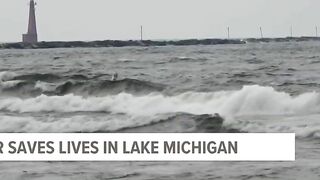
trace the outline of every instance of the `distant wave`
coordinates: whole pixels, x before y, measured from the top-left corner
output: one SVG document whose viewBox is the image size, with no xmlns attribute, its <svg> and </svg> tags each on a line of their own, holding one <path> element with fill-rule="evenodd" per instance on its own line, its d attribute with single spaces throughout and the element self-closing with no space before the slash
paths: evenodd
<svg viewBox="0 0 320 180">
<path fill-rule="evenodd" d="M 121 79 L 123 80 L 113 81 L 106 80 L 102 81 L 94 82 L 87 83 L 89 82 L 74 82 L 70 81 L 63 83 L 65 84 L 60 85 L 55 89 L 55 93 L 61 95 L 72 93 L 74 93 L 92 95 L 116 94 L 123 92 L 126 92 L 136 94 L 142 94 L 161 91 L 165 89 L 165 86 L 163 85 L 150 82 L 133 79 Z"/>
<path fill-rule="evenodd" d="M 26 75 L 17 75 L 12 79 L 16 80 L 33 81 L 42 81 L 53 82 L 58 80 L 61 79 L 58 75 L 50 74 L 28 74 Z"/>
<path fill-rule="evenodd" d="M 50 74 L 37 74 L 17 75 L 13 73 L 7 72 L 2 72 L 0 75 L 0 92 L 1 94 L 17 96 L 38 96 L 42 94 L 49 95 L 65 95 L 71 93 L 84 96 L 101 96 L 111 94 L 116 94 L 124 92 L 135 94 L 143 94 L 153 92 L 158 92 L 163 90 L 167 87 L 164 85 L 151 82 L 133 79 L 123 79 L 116 81 L 109 81 L 110 77 L 105 75 L 99 75 L 91 77 L 87 77 L 83 75 L 77 74 L 66 76 L 61 76 Z"/>
<path fill-rule="evenodd" d="M 137 60 L 135 59 L 125 58 L 121 58 L 117 60 L 120 62 L 127 63 L 131 62 L 135 62 Z"/>
<path fill-rule="evenodd" d="M 194 61 L 207 61 L 208 59 L 203 57 L 199 58 L 201 57 L 189 57 L 183 56 L 180 56 L 176 57 L 172 57 L 169 61 L 169 63 L 176 63 L 181 62 L 192 61 L 196 62 Z"/>
</svg>

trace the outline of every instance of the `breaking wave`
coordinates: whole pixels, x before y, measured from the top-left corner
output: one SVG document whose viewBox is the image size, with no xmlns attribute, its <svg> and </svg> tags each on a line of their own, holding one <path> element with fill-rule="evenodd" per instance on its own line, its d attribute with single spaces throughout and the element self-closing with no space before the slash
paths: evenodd
<svg viewBox="0 0 320 180">
<path fill-rule="evenodd" d="M 7 80 L 11 80 L 17 75 L 15 73 L 7 71 L 2 71 L 4 72 L 0 72 L 0 82 L 9 81 Z"/>
<path fill-rule="evenodd" d="M 223 127 L 223 119 L 212 115 L 203 115 L 178 114 L 174 115 L 165 115 L 157 117 L 152 120 L 146 117 L 142 117 L 136 118 L 128 116 L 104 117 L 102 116 L 94 118 L 86 115 L 76 115 L 69 117 L 62 117 L 57 118 L 48 116 L 44 122 L 43 118 L 27 117 L 5 116 L 0 116 L 0 122 L 3 124 L 0 128 L 0 132 L 14 132 L 18 133 L 25 132 L 84 132 L 92 133 L 126 132 L 139 132 L 150 133 L 159 132 L 163 133 L 168 132 L 212 132 L 210 133 L 240 132 L 234 129 Z"/>
<path fill-rule="evenodd" d="M 174 96 L 166 96 L 160 93 L 151 93 L 147 95 L 139 96 L 127 93 L 121 93 L 114 95 L 110 95 L 102 97 L 85 97 L 72 94 L 68 94 L 63 96 L 52 96 L 42 95 L 26 99 L 14 97 L 8 97 L 0 99 L 0 110 L 4 111 L 19 112 L 87 112 L 102 111 L 118 113 L 124 113 L 132 115 L 144 115 L 148 116 L 152 115 L 170 113 L 178 113 L 180 112 L 201 115 L 199 114 L 210 114 L 219 113 L 226 116 L 247 115 L 273 115 L 290 114 L 313 113 L 320 112 L 320 94 L 315 92 L 306 93 L 296 96 L 292 96 L 284 92 L 275 91 L 272 87 L 263 87 L 256 85 L 251 86 L 244 86 L 241 90 L 235 91 L 225 91 L 205 93 L 195 92 L 188 92 Z"/>
<path fill-rule="evenodd" d="M 289 121 L 281 125 L 282 120 L 274 124 L 267 125 L 263 124 L 249 122 L 245 123 L 240 123 L 233 118 L 235 117 L 248 116 L 279 116 L 283 117 L 290 116 L 299 118 L 300 116 L 316 114 L 320 114 L 320 94 L 316 92 L 305 93 L 297 96 L 292 96 L 288 93 L 276 91 L 271 87 L 254 86 L 245 86 L 241 89 L 236 91 L 224 91 L 203 93 L 197 92 L 188 92 L 173 96 L 167 96 L 163 94 L 155 92 L 143 95 L 136 95 L 123 92 L 118 94 L 96 97 L 71 94 L 56 96 L 41 95 L 36 97 L 23 98 L 13 97 L 4 97 L 0 98 L 0 112 L 5 113 L 10 113 L 14 112 L 23 113 L 29 113 L 50 112 L 66 114 L 80 113 L 89 114 L 90 116 L 86 116 L 87 121 L 83 120 L 69 118 L 46 122 L 30 120 L 16 121 L 20 126 L 15 129 L 26 131 L 30 128 L 35 127 L 42 127 L 39 131 L 68 132 L 159 132 L 230 132 L 237 132 L 241 131 L 246 132 L 296 132 L 299 137 L 305 137 L 320 138 L 320 123 L 316 120 L 310 122 L 299 119 L 300 124 L 296 126 Z M 212 123 L 218 121 L 212 121 L 212 114 L 219 113 L 225 120 L 222 127 L 219 123 L 213 126 L 220 128 L 211 131 L 207 129 Z M 92 118 L 90 113 L 108 113 L 108 116 L 98 121 L 89 119 Z M 108 120 L 109 115 L 123 115 L 127 118 L 122 119 L 118 117 Z M 1 124 L 10 124 L 8 120 L 0 119 Z M 15 131 L 11 126 L 0 130 L 9 129 L 14 132 Z M 29 125 L 33 123 L 41 123 L 38 125 Z M 13 123 L 12 127 L 17 126 L 17 123 Z M 161 116 L 171 115 L 164 118 Z"/>
</svg>

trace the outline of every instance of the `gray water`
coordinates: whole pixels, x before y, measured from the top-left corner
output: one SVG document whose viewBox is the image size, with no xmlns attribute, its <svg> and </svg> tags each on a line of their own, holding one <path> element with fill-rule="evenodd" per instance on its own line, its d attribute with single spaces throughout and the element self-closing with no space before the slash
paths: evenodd
<svg viewBox="0 0 320 180">
<path fill-rule="evenodd" d="M 98 132 L 102 133 L 115 132 L 270 132 L 296 132 L 296 162 L 98 162 L 0 162 L 0 179 L 166 179 L 320 179 L 320 90 L 320 42 L 291 42 L 289 43 L 254 43 L 241 45 L 190 46 L 103 48 L 83 48 L 28 50 L 0 50 L 0 132 Z M 211 118 L 214 113 L 219 113 L 225 120 L 222 125 L 212 129 Z M 109 81 L 114 72 L 119 74 L 118 81 Z"/>
</svg>

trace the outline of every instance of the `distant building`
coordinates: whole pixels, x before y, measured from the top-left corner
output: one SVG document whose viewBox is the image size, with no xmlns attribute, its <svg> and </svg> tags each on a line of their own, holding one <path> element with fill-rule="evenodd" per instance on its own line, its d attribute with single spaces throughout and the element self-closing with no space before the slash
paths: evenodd
<svg viewBox="0 0 320 180">
<path fill-rule="evenodd" d="M 35 10 L 35 4 L 34 0 L 30 0 L 29 18 L 28 28 L 28 32 L 25 34 L 23 34 L 23 38 L 22 39 L 24 43 L 36 43 L 38 42 L 37 31 L 36 23 Z"/>
</svg>

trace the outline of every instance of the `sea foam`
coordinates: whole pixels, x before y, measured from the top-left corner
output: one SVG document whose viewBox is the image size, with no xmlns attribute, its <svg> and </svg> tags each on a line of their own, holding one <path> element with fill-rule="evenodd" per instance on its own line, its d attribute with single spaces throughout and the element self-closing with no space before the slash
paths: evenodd
<svg viewBox="0 0 320 180">
<path fill-rule="evenodd" d="M 72 115 L 68 117 L 57 120 L 37 120 L 32 117 L 29 119 L 7 116 L 0 118 L 2 126 L 0 132 L 83 132 L 110 131 L 140 125 L 147 124 L 159 118 L 159 115 L 182 113 L 198 115 L 219 113 L 226 118 L 226 125 L 243 131 L 254 132 L 296 132 L 298 137 L 320 137 L 320 125 L 317 120 L 320 110 L 320 98 L 319 93 L 314 92 L 306 93 L 296 96 L 291 96 L 284 92 L 279 92 L 270 87 L 255 86 L 246 86 L 237 91 L 224 91 L 207 93 L 189 92 L 174 96 L 166 96 L 162 94 L 156 93 L 140 96 L 124 93 L 102 97 L 84 97 L 71 94 L 60 96 L 49 96 L 43 95 L 33 98 L 24 99 L 20 98 L 6 97 L 0 98 L 0 111 L 4 111 L 24 113 L 53 112 L 61 113 L 88 112 L 108 112 L 107 118 L 102 118 L 87 116 L 80 117 Z M 272 121 L 279 116 L 283 119 L 286 117 L 293 117 L 297 119 L 293 119 L 271 122 L 264 125 L 256 122 L 242 123 L 232 120 L 236 116 L 252 116 L 267 115 L 273 117 Z M 309 122 L 305 120 L 313 115 L 317 116 Z"/>
<path fill-rule="evenodd" d="M 289 114 L 312 113 L 316 113 L 320 111 L 320 98 L 319 93 L 315 92 L 306 93 L 296 96 L 291 96 L 284 92 L 279 92 L 270 87 L 255 86 L 246 86 L 237 91 L 225 91 L 205 93 L 193 92 L 188 92 L 174 96 L 168 96 L 158 93 L 153 93 L 142 96 L 136 96 L 127 93 L 123 93 L 102 97 L 84 97 L 71 94 L 60 96 L 49 96 L 43 95 L 32 98 L 24 99 L 13 97 L 3 97 L 0 101 L 0 110 L 4 111 L 21 112 L 88 112 L 101 111 L 117 113 L 123 113 L 140 116 L 143 115 L 150 116 L 158 114 L 183 112 L 197 115 L 202 114 L 210 114 L 219 113 L 226 116 L 245 115 L 274 115 Z"/>
</svg>

